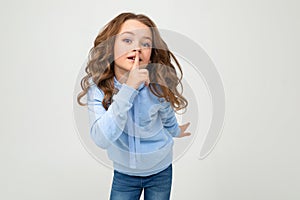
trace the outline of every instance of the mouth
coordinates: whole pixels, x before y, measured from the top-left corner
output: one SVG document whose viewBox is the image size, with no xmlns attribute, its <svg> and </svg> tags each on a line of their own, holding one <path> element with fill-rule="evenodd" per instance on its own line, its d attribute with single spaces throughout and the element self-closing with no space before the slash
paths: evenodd
<svg viewBox="0 0 300 200">
<path fill-rule="evenodd" d="M 133 61 L 135 60 L 135 56 L 130 56 L 126 58 L 130 60 Z M 139 62 L 143 61 L 141 60 L 143 59 L 139 58 Z"/>
</svg>

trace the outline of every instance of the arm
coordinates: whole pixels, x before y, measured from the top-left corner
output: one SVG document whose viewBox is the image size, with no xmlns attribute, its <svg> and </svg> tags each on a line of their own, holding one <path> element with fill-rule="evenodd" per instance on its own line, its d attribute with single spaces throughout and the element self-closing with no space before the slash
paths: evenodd
<svg viewBox="0 0 300 200">
<path fill-rule="evenodd" d="M 160 110 L 159 109 L 159 114 L 160 114 L 163 125 L 173 137 L 177 137 L 180 135 L 181 131 L 180 127 L 179 126 L 176 118 L 175 113 L 172 107 L 171 106 L 170 102 L 169 102 L 165 100 L 161 103 L 162 106 Z"/>
<path fill-rule="evenodd" d="M 162 103 L 163 107 L 159 110 L 161 116 L 162 122 L 164 126 L 170 133 L 173 137 L 178 137 L 182 138 L 183 137 L 189 136 L 192 134 L 189 132 L 185 132 L 188 127 L 189 127 L 190 123 L 190 122 L 187 123 L 179 126 L 177 120 L 175 116 L 175 113 L 173 109 L 170 104 L 170 102 L 165 101 Z"/>
<path fill-rule="evenodd" d="M 121 135 L 124 129 L 127 119 L 127 111 L 131 108 L 134 99 L 139 92 L 133 88 L 123 84 L 118 93 L 113 96 L 113 102 L 106 111 L 102 105 L 102 101 L 104 97 L 104 93 L 94 84 L 89 88 L 87 95 L 87 99 L 89 116 L 90 134 L 94 142 L 100 147 L 105 149 L 113 142 L 118 139 Z"/>
</svg>

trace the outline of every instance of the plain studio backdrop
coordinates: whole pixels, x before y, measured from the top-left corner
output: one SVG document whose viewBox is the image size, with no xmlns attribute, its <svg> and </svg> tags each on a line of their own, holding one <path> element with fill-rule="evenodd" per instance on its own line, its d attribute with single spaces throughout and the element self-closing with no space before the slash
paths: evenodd
<svg viewBox="0 0 300 200">
<path fill-rule="evenodd" d="M 296 0 L 277 0 L 179 1 L 133 1 L 125 0 L 111 1 L 31 0 L 25 1 L 1 1 L 1 70 L 0 77 L 1 101 L 0 154 L 1 158 L 0 185 L 0 199 L 19 200 L 87 199 L 91 200 L 108 199 L 111 183 L 112 171 L 95 160 L 84 148 L 78 136 L 73 116 L 73 95 L 76 79 L 96 36 L 103 25 L 123 11 L 129 11 L 146 14 L 155 21 L 159 28 L 173 30 L 187 36 L 200 45 L 213 61 L 222 79 L 226 97 L 226 109 L 225 122 L 221 137 L 213 151 L 203 160 L 199 160 L 199 141 L 195 141 L 188 151 L 174 165 L 174 179 L 172 193 L 172 200 L 193 199 L 218 200 L 293 200 L 300 199 L 299 185 L 300 179 L 300 155 L 299 134 L 300 92 L 299 67 L 300 3 Z"/>
</svg>

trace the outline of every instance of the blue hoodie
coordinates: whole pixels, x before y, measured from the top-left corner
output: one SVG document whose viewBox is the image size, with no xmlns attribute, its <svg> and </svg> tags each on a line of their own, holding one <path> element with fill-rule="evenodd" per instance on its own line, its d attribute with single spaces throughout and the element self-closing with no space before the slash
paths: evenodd
<svg viewBox="0 0 300 200">
<path fill-rule="evenodd" d="M 125 174 L 137 176 L 148 176 L 160 172 L 169 166 L 172 162 L 172 157 L 173 137 L 179 136 L 180 130 L 174 111 L 169 102 L 152 94 L 149 88 L 142 83 L 137 90 L 125 84 L 121 84 L 114 76 L 114 86 L 120 91 L 112 97 L 112 102 L 107 111 L 102 105 L 104 93 L 90 78 L 89 82 L 92 84 L 88 90 L 87 99 L 89 115 L 90 135 L 97 146 L 107 150 L 109 158 L 113 161 L 114 169 Z"/>
</svg>

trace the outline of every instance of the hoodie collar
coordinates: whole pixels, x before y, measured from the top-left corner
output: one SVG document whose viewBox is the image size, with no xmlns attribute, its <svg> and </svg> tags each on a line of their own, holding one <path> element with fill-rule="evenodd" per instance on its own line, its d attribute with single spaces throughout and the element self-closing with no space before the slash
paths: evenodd
<svg viewBox="0 0 300 200">
<path fill-rule="evenodd" d="M 114 75 L 114 84 L 115 88 L 120 89 L 122 85 L 116 78 Z"/>
</svg>

